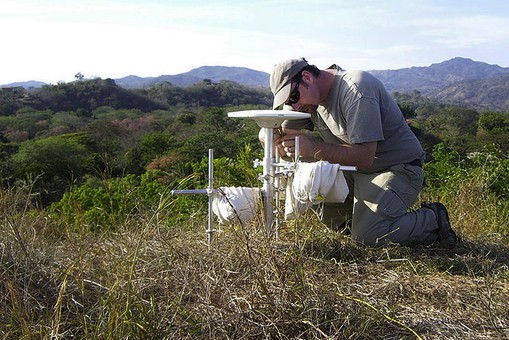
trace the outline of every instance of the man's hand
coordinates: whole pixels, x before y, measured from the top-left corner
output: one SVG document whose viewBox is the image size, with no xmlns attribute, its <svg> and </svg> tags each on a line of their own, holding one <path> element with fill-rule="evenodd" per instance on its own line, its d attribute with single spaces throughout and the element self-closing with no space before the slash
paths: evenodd
<svg viewBox="0 0 509 340">
<path fill-rule="evenodd" d="M 357 144 L 331 144 L 318 141 L 311 137 L 305 130 L 282 129 L 282 135 L 280 129 L 274 129 L 274 145 L 282 157 L 295 158 L 295 137 L 299 136 L 299 156 L 305 159 L 325 160 L 334 163 L 345 165 L 356 166 L 360 169 L 369 168 L 373 163 L 377 147 L 377 142 L 369 142 Z M 262 128 L 259 133 L 259 141 L 264 145 L 264 132 Z"/>
<path fill-rule="evenodd" d="M 295 136 L 305 136 L 301 130 L 285 129 L 274 129 L 273 138 L 274 146 L 277 150 L 281 156 L 291 158 L 295 156 Z M 263 147 L 265 141 L 265 137 L 264 128 L 259 130 L 258 138 Z M 303 140 L 300 137 L 299 141 Z"/>
<path fill-rule="evenodd" d="M 304 132 L 300 130 L 284 129 L 282 137 L 280 139 L 280 149 L 282 149 L 284 153 L 287 157 L 294 158 L 296 149 L 295 148 L 295 140 L 297 136 L 299 139 L 299 156 L 306 158 L 314 158 L 315 148 L 315 143 L 313 139 L 309 135 Z"/>
</svg>

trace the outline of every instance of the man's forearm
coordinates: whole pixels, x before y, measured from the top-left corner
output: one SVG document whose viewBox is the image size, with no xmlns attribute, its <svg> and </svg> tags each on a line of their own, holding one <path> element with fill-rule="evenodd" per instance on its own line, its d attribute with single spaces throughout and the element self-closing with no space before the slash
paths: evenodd
<svg viewBox="0 0 509 340">
<path fill-rule="evenodd" d="M 324 160 L 330 163 L 335 163 L 343 165 L 356 166 L 361 169 L 370 167 L 373 163 L 376 150 L 377 142 L 373 142 L 357 144 L 331 144 L 315 140 L 311 149 L 312 150 L 310 156 L 318 160 Z"/>
</svg>

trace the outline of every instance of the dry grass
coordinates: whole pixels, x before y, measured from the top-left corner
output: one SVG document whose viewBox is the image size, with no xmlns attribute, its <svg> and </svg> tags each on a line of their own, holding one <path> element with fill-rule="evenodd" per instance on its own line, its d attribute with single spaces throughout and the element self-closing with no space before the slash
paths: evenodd
<svg viewBox="0 0 509 340">
<path fill-rule="evenodd" d="M 365 248 L 352 242 L 349 237 L 327 230 L 310 214 L 283 228 L 278 239 L 268 237 L 258 222 L 244 228 L 227 227 L 216 233 L 210 251 L 206 242 L 205 219 L 190 220 L 188 225 L 168 227 L 165 222 L 166 205 L 127 219 L 114 228 L 118 231 L 98 234 L 69 231 L 40 212 L 26 209 L 28 197 L 13 191 L 2 193 L 0 204 L 3 212 L 0 231 L 0 337 L 7 339 L 87 338 L 178 339 L 349 339 L 501 339 L 509 337 L 509 251 L 507 240 L 487 241 L 463 226 L 459 230 L 463 240 L 457 249 L 449 250 L 435 248 L 390 246 L 378 249 Z M 455 223 L 464 218 L 464 211 L 451 209 L 451 217 Z"/>
</svg>

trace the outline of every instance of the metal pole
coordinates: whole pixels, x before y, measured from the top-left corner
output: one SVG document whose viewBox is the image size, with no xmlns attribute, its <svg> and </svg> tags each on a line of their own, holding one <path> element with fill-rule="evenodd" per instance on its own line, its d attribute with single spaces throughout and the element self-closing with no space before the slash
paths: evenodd
<svg viewBox="0 0 509 340">
<path fill-rule="evenodd" d="M 207 189 L 186 189 L 182 190 L 172 190 L 171 193 L 176 195 L 183 194 L 189 195 L 194 194 L 207 194 L 209 193 Z"/>
<path fill-rule="evenodd" d="M 294 168 L 295 168 L 297 164 L 300 154 L 300 147 L 299 136 L 296 136 L 295 139 L 295 156 L 294 163 L 295 161 Z"/>
<path fill-rule="evenodd" d="M 272 230 L 273 216 L 273 202 L 272 202 L 274 195 L 274 182 L 273 151 L 273 143 L 274 133 L 273 128 L 264 128 L 264 148 L 263 171 L 262 177 L 263 179 L 263 185 L 262 192 L 264 200 L 264 212 L 266 227 L 269 233 L 269 235 Z"/>
<path fill-rule="evenodd" d="M 274 211 L 275 217 L 275 230 L 276 238 L 279 238 L 280 224 L 280 199 L 281 181 L 280 176 L 277 175 L 277 171 L 275 171 L 275 207 Z M 280 163 L 280 156 L 276 146 L 275 151 L 275 164 L 272 165 L 275 169 Z"/>
<path fill-rule="evenodd" d="M 294 172 L 298 170 L 297 169 L 300 155 L 300 141 L 298 136 L 296 136 L 295 139 L 295 152 L 294 167 L 293 166 Z M 293 204 L 294 204 L 294 212 L 296 220 L 296 236 L 300 235 L 299 231 L 300 229 L 299 224 L 300 226 L 299 216 L 300 218 L 300 208 L 299 204 L 296 199 Z"/>
<path fill-rule="evenodd" d="M 214 192 L 213 185 L 213 149 L 208 149 L 208 185 L 207 189 L 208 199 L 208 227 L 206 232 L 207 234 L 208 246 L 210 250 L 213 236 L 213 208 L 212 210 L 213 204 L 213 190 Z"/>
<path fill-rule="evenodd" d="M 173 190 L 171 192 L 172 195 L 177 195 L 182 194 L 186 195 L 197 194 L 206 194 L 208 197 L 208 223 L 206 232 L 207 234 L 208 247 L 210 251 L 214 231 L 213 228 L 213 203 L 214 195 L 216 191 L 213 187 L 213 149 L 208 149 L 208 185 L 206 189 L 195 189 Z"/>
</svg>

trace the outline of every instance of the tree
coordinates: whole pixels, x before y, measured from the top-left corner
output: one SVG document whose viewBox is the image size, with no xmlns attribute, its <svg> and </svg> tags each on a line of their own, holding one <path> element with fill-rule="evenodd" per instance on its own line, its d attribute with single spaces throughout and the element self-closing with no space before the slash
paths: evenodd
<svg viewBox="0 0 509 340">
<path fill-rule="evenodd" d="M 479 118 L 479 127 L 485 130 L 490 132 L 501 133 L 509 133 L 509 113 L 493 112 L 483 112 Z"/>
<path fill-rule="evenodd" d="M 75 179 L 81 179 L 85 172 L 87 164 L 87 158 L 91 157 L 91 152 L 83 145 L 76 140 L 68 137 L 73 135 L 66 135 L 62 136 L 56 136 L 34 141 L 27 141 L 21 145 L 18 152 L 12 156 L 16 178 L 21 179 L 39 177 L 35 190 L 40 192 L 44 201 L 50 201 L 60 196 L 70 185 Z"/>
<path fill-rule="evenodd" d="M 185 113 L 177 116 L 177 121 L 185 124 L 194 125 L 196 121 L 196 116 L 192 113 Z"/>
<path fill-rule="evenodd" d="M 493 112 L 485 112 L 480 115 L 479 120 L 479 129 L 477 135 L 480 141 L 483 145 L 490 144 L 494 144 L 498 145 L 503 152 L 507 152 L 509 149 L 509 113 Z"/>
<path fill-rule="evenodd" d="M 413 107 L 407 103 L 402 103 L 404 104 L 399 104 L 400 109 L 403 114 L 404 118 L 407 119 L 412 118 L 416 116 L 416 113 Z"/>
<path fill-rule="evenodd" d="M 165 154 L 176 144 L 175 139 L 172 134 L 161 132 L 163 133 L 152 133 L 145 135 L 142 139 L 139 147 L 141 156 L 141 165 L 145 166 L 151 162 L 152 160 Z"/>
</svg>

